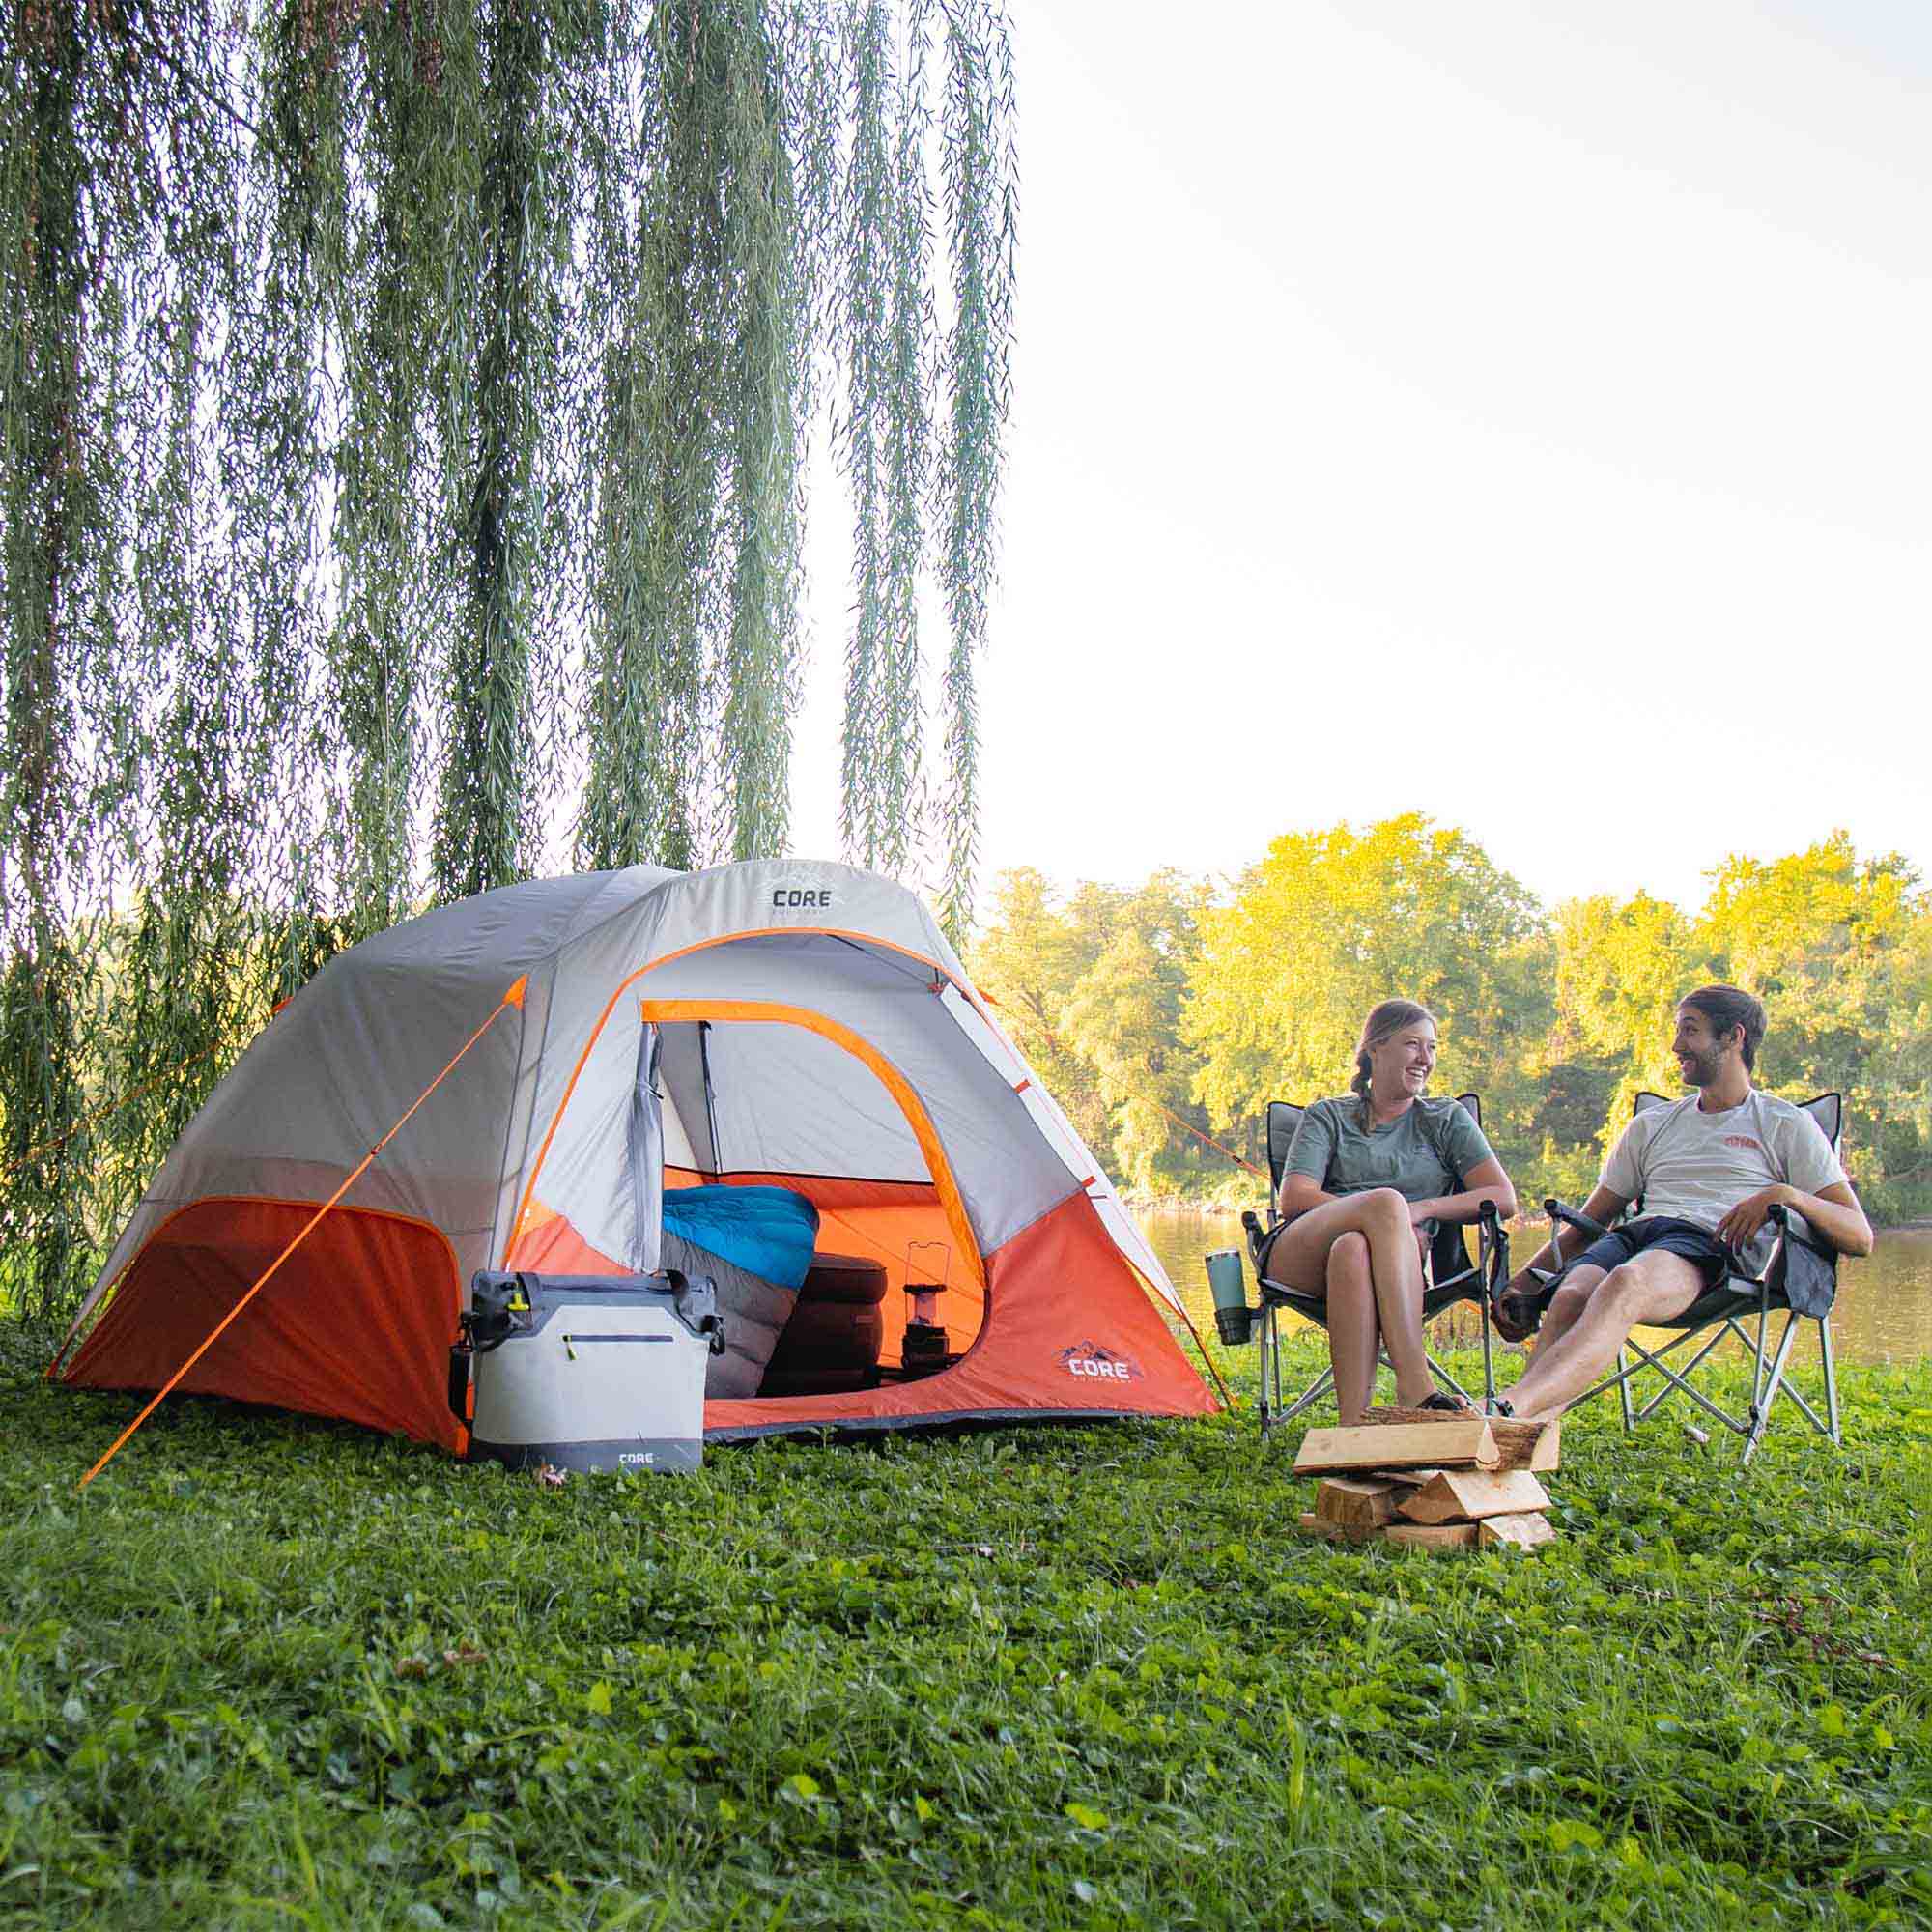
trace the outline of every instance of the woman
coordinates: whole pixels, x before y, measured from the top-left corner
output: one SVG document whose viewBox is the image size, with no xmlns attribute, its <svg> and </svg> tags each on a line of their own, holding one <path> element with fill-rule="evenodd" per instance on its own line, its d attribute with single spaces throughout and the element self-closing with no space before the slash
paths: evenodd
<svg viewBox="0 0 1932 1932">
<path fill-rule="evenodd" d="M 1385 1349 L 1395 1373 L 1399 1406 L 1462 1410 L 1466 1405 L 1435 1389 L 1425 1352 L 1422 1326 L 1425 1256 L 1439 1221 L 1473 1221 L 1488 1201 L 1507 1219 L 1516 1209 L 1515 1189 L 1474 1120 L 1458 1102 L 1424 1097 L 1436 1057 L 1436 1028 L 1428 1009 L 1406 999 L 1390 999 L 1373 1009 L 1361 1029 L 1350 1096 L 1318 1101 L 1306 1110 L 1288 1153 L 1276 1206 L 1285 1219 L 1265 1253 L 1267 1277 L 1300 1293 L 1324 1297 L 1340 1422 L 1359 1425 L 1371 1402 L 1379 1350 Z"/>
</svg>

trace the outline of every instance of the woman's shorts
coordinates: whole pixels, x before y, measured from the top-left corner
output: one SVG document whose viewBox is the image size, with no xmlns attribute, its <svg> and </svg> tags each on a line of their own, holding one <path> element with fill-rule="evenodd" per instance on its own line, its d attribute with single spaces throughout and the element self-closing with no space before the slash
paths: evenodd
<svg viewBox="0 0 1932 1932">
<path fill-rule="evenodd" d="M 1268 1231 L 1255 1258 L 1257 1272 L 1264 1277 L 1272 1280 L 1267 1274 L 1267 1268 L 1274 1245 L 1295 1217 L 1289 1217 L 1278 1222 L 1276 1226 Z"/>
<path fill-rule="evenodd" d="M 1598 1267 L 1608 1272 L 1642 1252 L 1658 1249 L 1682 1256 L 1699 1267 L 1706 1291 L 1719 1283 L 1734 1260 L 1733 1253 L 1717 1236 L 1688 1219 L 1666 1216 L 1645 1216 L 1621 1226 L 1591 1243 L 1566 1265 L 1565 1274 L 1582 1265 Z"/>
</svg>

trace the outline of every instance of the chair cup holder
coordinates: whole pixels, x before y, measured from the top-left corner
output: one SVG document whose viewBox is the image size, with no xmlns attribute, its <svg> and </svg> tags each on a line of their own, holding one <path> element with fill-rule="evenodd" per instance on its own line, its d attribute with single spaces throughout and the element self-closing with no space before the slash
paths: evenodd
<svg viewBox="0 0 1932 1932">
<path fill-rule="evenodd" d="M 1252 1340 L 1254 1321 L 1260 1310 L 1245 1305 L 1233 1307 L 1217 1306 L 1214 1311 L 1216 1326 L 1220 1341 L 1228 1347 L 1244 1347 Z"/>
<path fill-rule="evenodd" d="M 1205 1258 L 1219 1337 L 1224 1346 L 1236 1347 L 1245 1346 L 1251 1337 L 1253 1310 L 1246 1304 L 1245 1265 L 1240 1250 L 1232 1248 L 1215 1251 Z"/>
</svg>

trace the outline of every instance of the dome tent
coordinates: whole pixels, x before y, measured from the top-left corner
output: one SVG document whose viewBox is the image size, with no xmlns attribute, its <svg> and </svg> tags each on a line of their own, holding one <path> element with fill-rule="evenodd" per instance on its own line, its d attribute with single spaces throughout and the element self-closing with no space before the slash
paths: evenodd
<svg viewBox="0 0 1932 1932">
<path fill-rule="evenodd" d="M 163 1385 L 479 1027 L 474 1046 L 182 1381 L 181 1388 L 340 1417 L 462 1449 L 462 1430 L 446 1405 L 447 1351 L 475 1268 L 616 1274 L 660 1264 L 663 1188 L 696 1183 L 782 1185 L 814 1204 L 824 1246 L 876 1260 L 889 1276 L 884 1360 L 895 1363 L 909 1280 L 927 1287 L 958 1356 L 936 1374 L 832 1394 L 710 1400 L 704 1422 L 711 1441 L 793 1430 L 894 1428 L 948 1421 L 1193 1414 L 1215 1406 L 1151 1298 L 1179 1299 L 1096 1164 L 994 1023 L 923 903 L 893 882 L 837 864 L 770 859 L 682 874 L 645 867 L 503 888 L 426 914 L 338 955 L 262 1031 L 184 1131 L 115 1246 L 75 1324 L 86 1335 L 60 1374 L 75 1386 L 149 1389 Z"/>
</svg>

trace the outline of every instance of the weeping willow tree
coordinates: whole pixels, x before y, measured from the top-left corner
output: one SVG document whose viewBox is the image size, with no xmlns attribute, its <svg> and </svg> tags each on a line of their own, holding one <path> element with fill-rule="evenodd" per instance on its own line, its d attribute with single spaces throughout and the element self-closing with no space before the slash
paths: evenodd
<svg viewBox="0 0 1932 1932">
<path fill-rule="evenodd" d="M 697 864 L 785 849 L 790 725 L 800 698 L 802 547 L 810 451 L 825 424 L 849 512 L 854 572 L 846 653 L 842 825 L 850 857 L 932 884 L 955 930 L 969 918 L 976 823 L 974 668 L 985 636 L 1008 372 L 1014 194 L 1009 43 L 1000 0 L 0 0 L 0 1305 L 63 1306 L 170 1140 L 247 1036 L 337 948 L 425 904 L 568 865 Z"/>
</svg>

